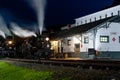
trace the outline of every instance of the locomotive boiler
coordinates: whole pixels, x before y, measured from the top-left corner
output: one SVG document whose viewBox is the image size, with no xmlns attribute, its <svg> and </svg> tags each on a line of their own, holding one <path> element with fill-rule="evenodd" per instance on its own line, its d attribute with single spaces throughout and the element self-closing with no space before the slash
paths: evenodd
<svg viewBox="0 0 120 80">
<path fill-rule="evenodd" d="M 3 57 L 7 57 L 20 58 L 39 59 L 47 59 L 51 58 L 53 54 L 53 50 L 51 50 L 51 45 L 49 39 L 49 37 L 41 35 L 40 35 L 36 37 L 31 37 L 23 38 L 13 37 L 5 39 L 4 42 L 1 42 L 5 44 L 3 46 L 2 44 L 0 50 L 1 52 L 1 56 Z"/>
</svg>

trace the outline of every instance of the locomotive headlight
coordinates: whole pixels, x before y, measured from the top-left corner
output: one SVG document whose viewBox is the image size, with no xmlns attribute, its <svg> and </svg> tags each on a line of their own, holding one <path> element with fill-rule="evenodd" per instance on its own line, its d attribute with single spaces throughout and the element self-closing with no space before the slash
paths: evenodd
<svg viewBox="0 0 120 80">
<path fill-rule="evenodd" d="M 8 41 L 9 46 L 10 45 L 14 43 L 12 41 Z"/>
<path fill-rule="evenodd" d="M 49 41 L 49 37 L 46 37 L 46 41 Z"/>
<path fill-rule="evenodd" d="M 51 45 L 47 44 L 47 48 L 50 48 L 50 46 Z"/>
</svg>

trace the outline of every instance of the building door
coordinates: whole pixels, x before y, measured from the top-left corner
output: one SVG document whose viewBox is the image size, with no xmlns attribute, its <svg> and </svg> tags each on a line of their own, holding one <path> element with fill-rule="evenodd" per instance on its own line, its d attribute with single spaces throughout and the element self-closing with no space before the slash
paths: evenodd
<svg viewBox="0 0 120 80">
<path fill-rule="evenodd" d="M 78 44 L 74 44 L 74 47 L 75 57 L 80 57 L 80 43 L 76 43 Z"/>
</svg>

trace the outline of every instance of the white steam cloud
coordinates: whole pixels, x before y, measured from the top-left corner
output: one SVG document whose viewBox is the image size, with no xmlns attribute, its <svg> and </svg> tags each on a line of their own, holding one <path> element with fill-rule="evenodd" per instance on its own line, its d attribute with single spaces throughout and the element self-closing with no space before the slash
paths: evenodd
<svg viewBox="0 0 120 80">
<path fill-rule="evenodd" d="M 41 35 L 43 30 L 44 24 L 44 16 L 45 12 L 46 0 L 33 0 L 34 6 L 35 11 L 36 10 L 38 18 L 38 22 L 40 34 Z"/>
<path fill-rule="evenodd" d="M 0 36 L 2 36 L 3 38 L 7 38 L 6 37 L 4 32 L 0 30 Z"/>
<path fill-rule="evenodd" d="M 11 33 L 8 28 L 1 15 L 0 17 L 0 35 L 5 38 L 7 37 L 5 36 L 11 36 Z"/>
<path fill-rule="evenodd" d="M 23 38 L 28 37 L 34 36 L 37 37 L 37 34 L 36 36 L 35 32 L 30 31 L 23 29 L 16 24 L 15 23 L 11 23 L 11 31 L 16 35 Z"/>
</svg>

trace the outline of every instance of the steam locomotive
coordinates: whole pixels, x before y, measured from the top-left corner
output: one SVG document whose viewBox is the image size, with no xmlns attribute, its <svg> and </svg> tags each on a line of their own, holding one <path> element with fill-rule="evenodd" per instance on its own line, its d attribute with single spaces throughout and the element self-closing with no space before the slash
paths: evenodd
<svg viewBox="0 0 120 80">
<path fill-rule="evenodd" d="M 8 39 L 1 39 L 0 42 L 0 57 L 5 57 L 20 58 L 39 59 L 48 59 L 52 57 L 54 53 L 53 49 L 52 51 L 51 49 L 51 45 L 48 37 L 44 36 L 32 37 L 22 38 L 9 36 L 9 37 L 6 38 Z"/>
</svg>

